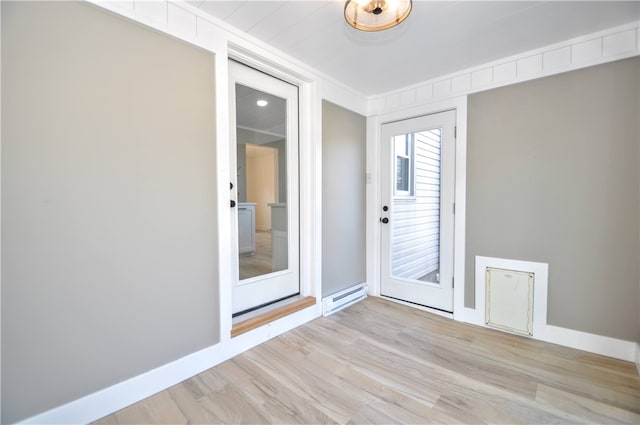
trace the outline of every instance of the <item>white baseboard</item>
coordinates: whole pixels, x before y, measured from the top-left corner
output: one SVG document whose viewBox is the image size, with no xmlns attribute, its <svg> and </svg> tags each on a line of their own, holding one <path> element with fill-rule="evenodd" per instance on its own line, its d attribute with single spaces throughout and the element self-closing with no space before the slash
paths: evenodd
<svg viewBox="0 0 640 425">
<path fill-rule="evenodd" d="M 320 302 L 313 306 L 226 341 L 204 349 L 152 370 L 71 402 L 19 422 L 23 424 L 87 424 L 144 399 L 221 363 L 251 348 L 320 316 L 321 312 Z"/>
<path fill-rule="evenodd" d="M 541 329 L 534 330 L 534 338 L 540 340 L 552 343 L 582 350 L 631 362 L 635 362 L 637 343 L 630 341 L 608 337 L 560 327 L 546 324 L 546 326 Z"/>
<path fill-rule="evenodd" d="M 534 334 L 530 338 L 585 351 L 635 363 L 640 373 L 640 345 L 634 342 L 585 332 L 546 324 L 538 324 L 534 326 Z M 486 325 L 480 313 L 472 313 L 475 309 L 469 309 L 465 308 L 466 312 L 464 314 L 455 316 L 455 320 L 461 321 L 480 326 L 500 332 L 502 331 Z"/>
</svg>

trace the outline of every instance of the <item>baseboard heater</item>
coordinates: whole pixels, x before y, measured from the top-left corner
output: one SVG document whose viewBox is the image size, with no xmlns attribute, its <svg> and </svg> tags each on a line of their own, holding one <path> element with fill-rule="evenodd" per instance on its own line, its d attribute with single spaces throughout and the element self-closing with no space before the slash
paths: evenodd
<svg viewBox="0 0 640 425">
<path fill-rule="evenodd" d="M 323 316 L 328 316 L 349 306 L 367 297 L 367 290 L 368 286 L 366 283 L 362 283 L 336 293 L 322 300 L 323 312 Z"/>
</svg>

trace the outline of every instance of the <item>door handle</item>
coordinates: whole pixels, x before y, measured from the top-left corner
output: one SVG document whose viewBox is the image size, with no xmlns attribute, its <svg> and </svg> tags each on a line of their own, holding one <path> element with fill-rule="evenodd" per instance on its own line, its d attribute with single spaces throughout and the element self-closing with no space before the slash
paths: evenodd
<svg viewBox="0 0 640 425">
<path fill-rule="evenodd" d="M 230 207 L 232 208 L 236 206 L 236 202 L 234 200 L 230 200 Z"/>
<path fill-rule="evenodd" d="M 382 218 L 380 220 L 383 224 L 387 224 L 389 221 L 390 220 L 386 217 Z"/>
</svg>

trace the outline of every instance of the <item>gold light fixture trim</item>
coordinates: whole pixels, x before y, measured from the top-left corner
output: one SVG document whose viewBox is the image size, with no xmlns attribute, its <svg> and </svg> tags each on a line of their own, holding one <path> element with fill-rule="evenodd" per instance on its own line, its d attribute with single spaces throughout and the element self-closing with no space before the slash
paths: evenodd
<svg viewBox="0 0 640 425">
<path fill-rule="evenodd" d="M 372 32 L 385 30 L 393 27 L 404 21 L 409 15 L 412 9 L 412 0 L 347 0 L 345 3 L 344 14 L 345 20 L 353 27 L 359 30 Z"/>
</svg>

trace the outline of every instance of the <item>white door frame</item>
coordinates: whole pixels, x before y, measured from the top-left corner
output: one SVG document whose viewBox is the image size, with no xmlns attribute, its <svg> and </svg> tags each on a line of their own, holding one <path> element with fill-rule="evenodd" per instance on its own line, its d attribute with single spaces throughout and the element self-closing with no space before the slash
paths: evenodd
<svg viewBox="0 0 640 425">
<path fill-rule="evenodd" d="M 366 219 L 367 239 L 366 243 L 367 273 L 367 281 L 369 288 L 369 294 L 373 296 L 380 296 L 381 258 L 381 224 L 379 220 L 380 216 L 382 183 L 381 178 L 381 130 L 383 124 L 424 115 L 432 114 L 454 109 L 456 113 L 457 136 L 456 140 L 455 203 L 454 246 L 454 277 L 455 281 L 453 299 L 453 315 L 426 307 L 422 308 L 413 304 L 409 305 L 462 321 L 474 310 L 464 308 L 465 256 L 466 185 L 466 170 L 467 96 L 462 96 L 434 103 L 368 117 L 367 122 L 367 187 L 366 191 L 367 215 Z"/>
<path fill-rule="evenodd" d="M 321 237 L 322 233 L 321 218 L 315 207 L 321 205 L 321 106 L 320 91 L 317 82 L 303 70 L 290 65 L 283 65 L 281 58 L 268 52 L 256 53 L 246 40 L 236 39 L 233 41 L 220 43 L 221 50 L 216 53 L 216 89 L 219 102 L 216 120 L 218 140 L 227 140 L 230 134 L 228 99 L 228 59 L 232 59 L 276 77 L 299 87 L 299 192 L 300 248 L 300 296 L 314 296 L 317 300 L 313 314 L 314 318 L 321 315 Z M 232 260 L 229 252 L 230 230 L 229 226 L 231 210 L 229 206 L 231 195 L 228 184 L 231 174 L 229 163 L 229 143 L 219 141 L 216 145 L 216 155 L 218 191 L 217 196 L 218 241 L 219 313 L 220 322 L 219 333 L 220 344 L 231 340 L 230 334 L 232 327 L 231 298 L 232 300 L 231 266 Z M 262 331 L 256 330 L 243 335 L 241 339 L 247 348 L 254 345 L 252 335 Z M 295 322 L 296 318 L 291 317 L 291 323 Z"/>
</svg>

